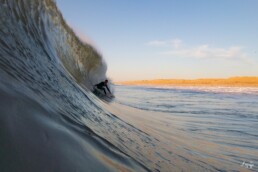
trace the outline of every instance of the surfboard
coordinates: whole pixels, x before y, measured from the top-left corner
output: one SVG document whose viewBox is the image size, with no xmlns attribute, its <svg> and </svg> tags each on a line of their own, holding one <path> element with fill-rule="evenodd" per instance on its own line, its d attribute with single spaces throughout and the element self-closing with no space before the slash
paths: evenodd
<svg viewBox="0 0 258 172">
<path fill-rule="evenodd" d="M 110 99 L 111 99 L 111 100 L 115 98 L 114 95 L 106 93 L 108 94 L 105 94 L 102 90 L 95 88 L 94 87 L 93 93 L 98 97 L 105 100 Z"/>
</svg>

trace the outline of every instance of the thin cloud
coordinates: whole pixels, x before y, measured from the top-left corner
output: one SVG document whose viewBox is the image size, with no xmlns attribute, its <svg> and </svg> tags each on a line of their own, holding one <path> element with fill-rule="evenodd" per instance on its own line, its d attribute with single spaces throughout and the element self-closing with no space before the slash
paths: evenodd
<svg viewBox="0 0 258 172">
<path fill-rule="evenodd" d="M 156 47 L 163 46 L 164 46 L 168 43 L 165 41 L 153 40 L 155 41 L 151 41 L 147 43 L 147 45 L 152 46 L 158 46 Z"/>
<path fill-rule="evenodd" d="M 182 40 L 178 39 L 174 39 L 172 40 L 165 40 L 167 41 L 156 40 L 148 42 L 147 45 L 157 47 L 168 47 L 179 48 L 181 46 L 182 42 Z"/>
<path fill-rule="evenodd" d="M 247 57 L 246 53 L 244 51 L 243 53 L 243 48 L 238 46 L 234 46 L 227 48 L 210 47 L 209 45 L 202 45 L 195 47 L 191 48 L 177 49 L 167 51 L 162 53 L 163 54 L 168 56 L 177 57 L 181 57 L 188 58 L 186 57 L 193 58 L 204 58 L 223 59 L 237 59 L 235 58 L 242 59 L 246 59 Z"/>
<path fill-rule="evenodd" d="M 208 59 L 236 59 L 244 61 L 249 61 L 249 63 L 251 59 L 252 58 L 248 57 L 248 54 L 244 52 L 244 48 L 240 46 L 231 46 L 226 48 L 218 47 L 214 47 L 210 46 L 207 44 L 198 45 L 193 47 L 186 47 L 181 39 L 175 39 L 171 40 L 156 40 L 148 42 L 147 45 L 155 47 L 163 47 L 169 49 L 166 51 L 160 52 L 160 54 L 172 57 L 192 58 L 203 59 L 207 58 Z"/>
<path fill-rule="evenodd" d="M 180 48 L 180 46 L 181 46 L 183 41 L 179 39 L 174 39 L 176 40 L 172 40 L 171 43 L 175 48 Z"/>
</svg>

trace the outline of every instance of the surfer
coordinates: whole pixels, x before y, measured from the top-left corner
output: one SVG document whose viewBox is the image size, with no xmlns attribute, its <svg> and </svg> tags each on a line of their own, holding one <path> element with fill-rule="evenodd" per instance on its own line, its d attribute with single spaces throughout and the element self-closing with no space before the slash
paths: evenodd
<svg viewBox="0 0 258 172">
<path fill-rule="evenodd" d="M 104 91 L 105 95 L 107 95 L 106 93 L 105 86 L 111 95 L 111 93 L 109 89 L 107 83 L 108 85 L 108 81 L 106 78 L 106 80 L 95 85 L 97 88 Z"/>
</svg>

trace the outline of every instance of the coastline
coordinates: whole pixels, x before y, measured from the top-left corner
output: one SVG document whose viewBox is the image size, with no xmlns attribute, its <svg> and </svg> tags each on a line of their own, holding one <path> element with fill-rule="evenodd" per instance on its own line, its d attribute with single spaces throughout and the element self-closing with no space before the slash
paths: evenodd
<svg viewBox="0 0 258 172">
<path fill-rule="evenodd" d="M 208 78 L 200 79 L 193 79 L 189 80 L 185 79 L 165 79 L 145 80 L 130 81 L 120 82 L 116 82 L 116 84 L 123 85 L 137 85 L 141 86 L 145 85 L 160 86 L 201 86 L 205 87 L 205 86 L 209 87 L 213 86 L 214 87 L 220 87 L 218 86 L 227 87 L 258 87 L 258 77 L 231 77 L 229 78 L 224 78 L 226 79 L 220 78 L 216 78 L 212 79 Z"/>
</svg>

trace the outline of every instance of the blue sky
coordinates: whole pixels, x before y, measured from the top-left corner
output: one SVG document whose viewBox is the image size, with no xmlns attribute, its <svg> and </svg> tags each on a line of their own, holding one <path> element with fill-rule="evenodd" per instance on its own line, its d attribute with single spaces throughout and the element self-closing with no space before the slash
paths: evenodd
<svg viewBox="0 0 258 172">
<path fill-rule="evenodd" d="M 96 0 L 92 1 L 86 0 L 57 0 L 58 6 L 69 25 L 73 28 L 82 39 L 92 43 L 101 53 L 106 61 L 108 66 L 108 70 L 107 75 L 115 81 L 170 78 L 183 78 L 187 79 L 200 78 L 209 78 L 237 76 L 258 76 L 258 0 L 162 0 Z"/>
</svg>

